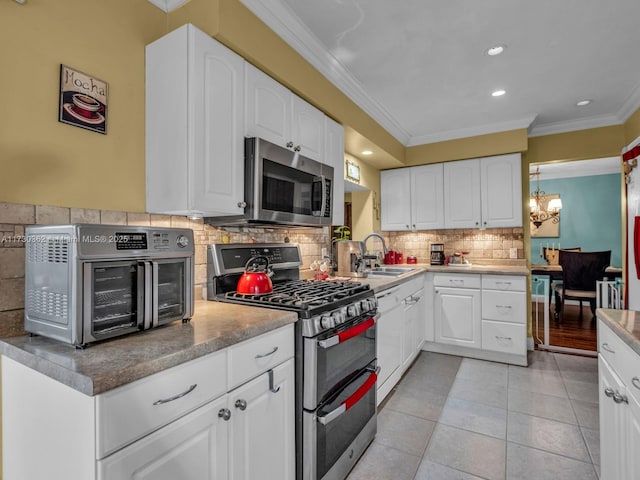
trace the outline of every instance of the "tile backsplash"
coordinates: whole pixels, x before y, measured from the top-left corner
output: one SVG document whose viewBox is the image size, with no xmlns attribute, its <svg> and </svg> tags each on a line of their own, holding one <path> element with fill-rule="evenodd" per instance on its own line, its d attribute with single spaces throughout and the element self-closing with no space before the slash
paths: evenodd
<svg viewBox="0 0 640 480">
<path fill-rule="evenodd" d="M 246 228 L 224 229 L 206 225 L 202 219 L 192 220 L 186 217 L 114 211 L 7 203 L 0 203 L 0 338 L 24 334 L 23 326 L 24 318 L 24 271 L 25 263 L 24 237 L 25 225 L 33 225 L 81 223 L 191 228 L 194 232 L 195 246 L 195 298 L 202 298 L 202 288 L 206 283 L 206 251 L 207 245 L 216 243 L 283 242 L 287 239 L 292 243 L 299 243 L 304 266 L 308 266 L 314 259 L 320 259 L 322 247 L 330 248 L 330 237 L 329 228 Z"/>
<path fill-rule="evenodd" d="M 481 230 L 473 229 L 440 230 L 413 232 L 384 232 L 387 248 L 402 252 L 405 258 L 411 255 L 416 256 L 419 263 L 429 263 L 430 253 L 430 247 L 432 243 L 444 244 L 445 254 L 448 256 L 455 252 L 470 252 L 465 256 L 471 263 L 482 264 L 494 264 L 492 263 L 525 265 L 523 233 L 523 228 L 501 228 Z M 510 259 L 510 248 L 517 248 L 517 259 Z M 376 248 L 370 243 L 376 240 L 369 240 L 369 248 Z"/>
</svg>

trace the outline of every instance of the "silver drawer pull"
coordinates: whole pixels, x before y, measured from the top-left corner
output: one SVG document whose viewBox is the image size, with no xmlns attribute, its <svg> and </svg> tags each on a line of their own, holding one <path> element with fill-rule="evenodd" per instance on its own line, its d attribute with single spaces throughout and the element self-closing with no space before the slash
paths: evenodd
<svg viewBox="0 0 640 480">
<path fill-rule="evenodd" d="M 496 305 L 497 308 L 512 309 L 512 306 L 510 305 Z"/>
<path fill-rule="evenodd" d="M 624 403 L 628 404 L 628 398 L 624 395 L 620 394 L 619 392 L 615 392 L 613 396 L 613 401 L 618 404 Z"/>
<path fill-rule="evenodd" d="M 258 354 L 254 357 L 257 359 L 266 357 L 272 355 L 277 352 L 277 351 L 279 347 L 277 346 L 275 346 L 272 351 L 269 352 L 265 354 Z"/>
<path fill-rule="evenodd" d="M 161 399 L 154 402 L 153 401 L 153 405 L 159 405 L 171 402 L 178 399 L 183 397 L 192 392 L 197 386 L 197 384 L 193 384 L 185 391 L 181 393 L 171 397 L 165 399 Z"/>
<path fill-rule="evenodd" d="M 603 347 L 601 348 L 613 354 L 615 354 L 615 350 L 611 349 L 608 345 L 608 343 L 603 343 L 601 346 Z"/>
<path fill-rule="evenodd" d="M 608 387 L 604 389 L 604 391 L 605 395 L 610 398 L 614 396 L 615 393 L 613 389 L 609 387 Z"/>
<path fill-rule="evenodd" d="M 226 408 L 221 408 L 218 413 L 218 417 L 228 422 L 231 416 L 231 412 L 230 410 Z"/>
<path fill-rule="evenodd" d="M 274 382 L 274 374 L 273 369 L 268 370 L 269 389 L 272 393 L 276 393 L 280 391 L 280 387 L 279 385 L 276 389 Z"/>
<path fill-rule="evenodd" d="M 511 285 L 512 282 L 506 281 L 495 281 L 496 285 L 507 285 L 507 286 Z"/>
<path fill-rule="evenodd" d="M 511 341 L 512 339 L 512 337 L 496 336 L 495 337 L 496 339 L 501 340 L 507 340 Z"/>
<path fill-rule="evenodd" d="M 635 388 L 640 389 L 640 379 L 637 377 L 633 377 L 631 381 Z"/>
<path fill-rule="evenodd" d="M 242 399 L 238 399 L 235 403 L 235 407 L 243 411 L 247 408 L 247 404 L 246 400 Z"/>
</svg>

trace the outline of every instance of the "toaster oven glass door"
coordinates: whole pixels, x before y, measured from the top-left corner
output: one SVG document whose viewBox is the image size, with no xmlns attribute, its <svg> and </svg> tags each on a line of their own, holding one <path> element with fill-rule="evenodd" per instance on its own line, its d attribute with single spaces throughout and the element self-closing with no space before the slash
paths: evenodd
<svg viewBox="0 0 640 480">
<path fill-rule="evenodd" d="M 133 261 L 114 261 L 108 262 L 84 263 L 84 322 L 85 332 L 95 339 L 107 338 L 138 330 L 143 326 L 145 302 L 144 298 L 145 272 L 145 262 Z M 89 340 L 85 335 L 85 340 Z"/>
<path fill-rule="evenodd" d="M 153 312 L 158 324 L 163 324 L 167 323 L 190 316 L 187 310 L 190 304 L 190 300 L 188 296 L 189 291 L 186 282 L 190 276 L 188 271 L 189 265 L 187 259 L 179 258 L 181 259 L 173 259 L 159 260 L 151 262 L 153 275 L 153 296 L 156 300 L 153 305 L 153 309 L 158 311 Z"/>
</svg>

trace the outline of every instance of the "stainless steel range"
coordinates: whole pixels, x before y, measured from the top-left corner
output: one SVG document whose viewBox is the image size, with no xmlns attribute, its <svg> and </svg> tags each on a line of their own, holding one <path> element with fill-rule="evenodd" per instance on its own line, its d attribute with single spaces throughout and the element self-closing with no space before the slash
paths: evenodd
<svg viewBox="0 0 640 480">
<path fill-rule="evenodd" d="M 298 480 L 343 480 L 376 434 L 376 331 L 377 303 L 373 292 L 368 285 L 356 282 L 300 280 L 301 255 L 298 246 L 293 244 L 218 244 L 210 246 L 208 253 L 208 298 L 220 301 L 289 310 L 298 313 L 299 320 L 296 324 L 296 476 Z M 249 259 L 258 255 L 266 256 L 273 269 L 273 293 L 259 295 L 244 295 L 236 293 L 235 287 Z"/>
</svg>

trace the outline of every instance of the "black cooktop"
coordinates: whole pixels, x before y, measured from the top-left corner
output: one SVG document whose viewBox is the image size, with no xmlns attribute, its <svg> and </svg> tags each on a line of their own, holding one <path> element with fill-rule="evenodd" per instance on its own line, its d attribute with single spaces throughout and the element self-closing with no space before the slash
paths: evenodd
<svg viewBox="0 0 640 480">
<path fill-rule="evenodd" d="M 357 282 L 343 281 L 309 280 L 291 280 L 275 284 L 272 292 L 268 294 L 254 295 L 240 294 L 236 292 L 228 292 L 218 296 L 218 300 L 236 303 L 298 311 L 301 315 L 306 316 L 311 312 L 316 313 L 323 310 L 335 308 L 374 294 L 369 285 Z"/>
</svg>

